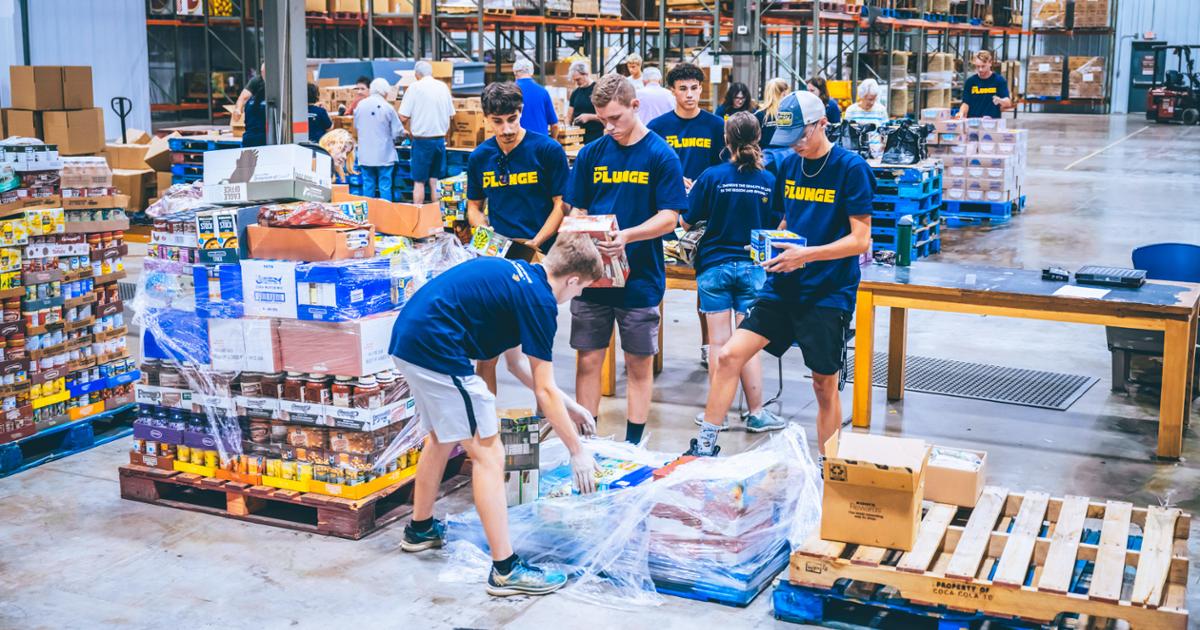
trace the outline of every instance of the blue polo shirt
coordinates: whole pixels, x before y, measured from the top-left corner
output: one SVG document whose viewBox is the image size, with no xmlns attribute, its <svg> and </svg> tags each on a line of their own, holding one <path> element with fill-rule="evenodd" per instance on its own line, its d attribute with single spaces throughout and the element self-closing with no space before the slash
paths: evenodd
<svg viewBox="0 0 1200 630">
<path fill-rule="evenodd" d="M 652 133 L 648 134 L 632 146 L 622 146 L 607 134 L 585 146 L 577 157 L 566 199 L 572 207 L 584 208 L 592 215 L 616 215 L 619 227 L 625 229 L 640 225 L 662 210 L 684 211 L 687 207 L 687 196 L 684 190 L 679 159 L 663 139 Z M 665 291 L 665 273 L 662 239 L 654 238 L 629 244 L 625 248 L 631 271 L 624 288 L 585 289 L 580 299 L 592 303 L 624 308 L 641 308 L 659 305 Z"/>
<path fill-rule="evenodd" d="M 489 138 L 471 152 L 468 163 L 467 199 L 477 201 L 487 200 L 488 220 L 497 233 L 512 238 L 533 239 L 543 227 L 553 208 L 553 197 L 564 195 L 569 171 L 567 159 L 563 148 L 546 134 L 526 133 L 524 138 L 505 156 L 495 137 Z"/>
<path fill-rule="evenodd" d="M 985 80 L 974 74 L 965 80 L 963 94 L 963 103 L 968 105 L 968 118 L 979 118 L 984 117 L 999 118 L 1001 114 L 1000 107 L 993 102 L 992 97 L 1009 98 L 1009 92 L 1007 83 L 1002 76 L 994 72 Z"/>
<path fill-rule="evenodd" d="M 523 101 L 523 107 L 520 125 L 527 130 L 547 136 L 549 125 L 557 124 L 558 118 L 553 106 L 553 102 L 546 89 L 531 78 L 516 79 L 516 84 L 522 93 Z"/>
<path fill-rule="evenodd" d="M 390 354 L 411 364 L 447 375 L 465 377 L 474 373 L 471 361 L 494 358 L 510 348 L 521 346 L 524 354 L 547 361 L 552 360 L 552 347 L 557 328 L 558 306 L 543 268 L 539 265 L 493 257 L 480 257 L 450 268 L 419 289 L 405 304 L 394 324 L 389 349 Z"/>
<path fill-rule="evenodd" d="M 684 222 L 690 225 L 707 220 L 707 228 L 698 246 L 695 267 L 697 274 L 721 264 L 734 261 L 750 261 L 746 246 L 750 244 L 750 231 L 756 229 L 776 229 L 780 222 L 780 217 L 771 199 L 774 192 L 775 176 L 764 170 L 751 169 L 741 172 L 734 164 L 726 162 L 706 170 L 695 182 L 688 196 L 689 207 L 683 218 Z"/>
<path fill-rule="evenodd" d="M 720 117 L 701 109 L 698 115 L 690 119 L 681 118 L 674 111 L 670 111 L 654 119 L 647 125 L 650 130 L 661 136 L 676 153 L 681 161 L 683 177 L 694 180 L 706 169 L 721 162 L 724 148 L 724 122 Z"/>
<path fill-rule="evenodd" d="M 794 153 L 783 160 L 778 169 L 774 199 L 776 209 L 786 219 L 786 229 L 806 238 L 809 246 L 827 245 L 850 234 L 850 216 L 871 215 L 876 182 L 873 172 L 861 157 L 835 145 L 827 159 L 807 160 Z M 857 256 L 837 260 L 810 262 L 805 267 L 789 273 L 770 273 L 760 297 L 796 305 L 829 307 L 849 311 L 853 310 L 860 274 Z"/>
</svg>

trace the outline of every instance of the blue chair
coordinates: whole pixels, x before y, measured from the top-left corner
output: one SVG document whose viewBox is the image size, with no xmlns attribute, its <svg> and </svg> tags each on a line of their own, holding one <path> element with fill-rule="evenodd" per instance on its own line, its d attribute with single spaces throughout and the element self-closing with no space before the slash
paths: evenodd
<svg viewBox="0 0 1200 630">
<path fill-rule="evenodd" d="M 1148 279 L 1188 282 L 1200 282 L 1200 245 L 1180 243 L 1159 243 L 1136 248 L 1132 253 L 1133 267 L 1147 271 Z M 1130 366 L 1134 356 L 1156 357 L 1161 361 L 1164 339 L 1164 332 L 1111 327 L 1106 327 L 1108 347 L 1112 355 L 1112 391 L 1129 393 L 1129 384 L 1139 384 L 1130 377 Z M 1195 374 L 1200 377 L 1200 367 L 1196 367 Z M 1200 387 L 1196 387 L 1197 393 L 1200 394 Z"/>
</svg>

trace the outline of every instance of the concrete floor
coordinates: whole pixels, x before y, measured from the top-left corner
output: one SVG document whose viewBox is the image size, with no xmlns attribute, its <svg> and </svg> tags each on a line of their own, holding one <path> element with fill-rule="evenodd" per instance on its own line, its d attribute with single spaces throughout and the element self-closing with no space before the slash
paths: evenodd
<svg viewBox="0 0 1200 630">
<path fill-rule="evenodd" d="M 122 441 L 0 481 L 0 505 L 4 505 L 0 543 L 0 628 L 112 627 L 303 627 L 550 628 L 572 618 L 576 627 L 693 628 L 701 614 L 704 626 L 737 628 L 796 627 L 772 620 L 769 596 L 761 596 L 745 610 L 672 598 L 654 610 L 623 611 L 588 605 L 566 597 L 492 600 L 479 585 L 438 582 L 443 560 L 435 554 L 413 558 L 397 551 L 402 529 L 397 525 L 357 543 L 119 500 L 115 468 L 128 459 Z M 1200 437 L 1194 427 L 1186 432 L 1182 462 L 1153 462 L 1157 403 L 1110 393 L 1104 331 L 1097 327 L 917 312 L 910 316 L 910 353 L 1091 375 L 1102 379 L 1068 411 L 1059 412 L 912 393 L 893 405 L 877 390 L 874 430 L 989 450 L 990 482 L 1013 489 L 1129 500 L 1140 504 L 1173 503 L 1195 514 L 1200 508 Z M 1004 227 L 945 231 L 942 259 L 1035 268 L 1054 262 L 1072 269 L 1086 263 L 1128 265 L 1132 247 L 1158 241 L 1200 242 L 1200 128 L 1147 125 L 1141 118 L 1023 114 L 1016 124 L 1031 129 L 1028 211 Z M 653 449 L 681 451 L 695 431 L 691 419 L 705 399 L 705 374 L 699 369 L 693 295 L 675 291 L 667 297 L 666 369 L 657 382 L 648 444 Z M 798 355 L 785 360 L 785 415 L 813 431 L 814 402 Z M 574 377 L 563 318 L 557 353 L 559 381 L 570 390 Z M 618 397 L 604 403 L 601 433 L 623 432 L 623 401 Z M 726 452 L 744 449 L 755 439 L 735 431 L 721 437 Z M 502 381 L 501 404 L 529 404 L 511 380 Z M 438 512 L 457 512 L 470 505 L 468 491 L 444 499 Z M 774 359 L 767 360 L 767 391 L 775 391 Z M 1200 525 L 1193 525 L 1192 557 L 1200 548 Z M 1200 611 L 1198 589 L 1192 589 L 1189 606 Z"/>
</svg>

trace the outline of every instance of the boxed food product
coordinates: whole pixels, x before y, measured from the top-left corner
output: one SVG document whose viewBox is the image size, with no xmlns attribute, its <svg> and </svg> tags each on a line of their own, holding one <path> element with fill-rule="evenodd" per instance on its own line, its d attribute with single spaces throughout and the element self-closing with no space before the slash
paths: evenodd
<svg viewBox="0 0 1200 630">
<path fill-rule="evenodd" d="M 304 320 L 327 321 L 342 321 L 360 318 L 394 309 L 401 303 L 404 293 L 397 278 L 393 279 L 390 260 L 382 258 L 374 258 L 366 261 L 341 261 L 329 263 L 300 264 L 295 267 L 295 281 L 297 292 L 297 317 Z"/>
<path fill-rule="evenodd" d="M 1009 177 L 1014 173 L 1013 167 L 1015 162 L 1011 156 L 997 155 L 974 155 L 965 157 L 966 175 L 975 178 L 995 179 Z"/>
<path fill-rule="evenodd" d="M 241 267 L 237 264 L 218 264 L 214 265 L 196 265 L 192 266 L 193 276 L 193 286 L 195 294 L 195 305 L 197 314 L 205 318 L 240 318 L 244 315 L 243 301 L 243 286 L 241 274 Z"/>
<path fill-rule="evenodd" d="M 472 231 L 472 236 L 469 247 L 481 255 L 488 256 L 505 257 L 513 243 L 512 239 L 498 234 L 491 226 L 475 226 Z"/>
<path fill-rule="evenodd" d="M 925 500 L 934 502 L 966 507 L 975 507 L 985 483 L 986 452 L 937 446 L 932 446 L 926 472 Z"/>
<path fill-rule="evenodd" d="M 922 440 L 863 434 L 845 431 L 834 435 L 826 442 L 824 470 L 825 481 L 820 532 L 822 539 L 909 551 L 914 544 L 920 520 L 930 446 Z"/>
<path fill-rule="evenodd" d="M 329 154 L 292 144 L 209 151 L 204 153 L 204 199 L 213 203 L 234 204 L 281 199 L 290 199 L 310 201 L 327 201 L 331 200 L 332 164 Z"/>
<path fill-rule="evenodd" d="M 374 257 L 374 227 L 358 228 L 277 228 L 249 225 L 246 229 L 246 237 L 250 256 L 255 258 L 313 262 L 348 259 L 362 259 Z"/>
<path fill-rule="evenodd" d="M 1074 99 L 1102 99 L 1105 95 L 1105 57 L 1071 56 L 1068 61 L 1069 71 L 1068 97 Z"/>
<path fill-rule="evenodd" d="M 1031 26 L 1036 29 L 1062 29 L 1066 27 L 1066 0 L 1031 0 Z"/>
<path fill-rule="evenodd" d="M 242 295 L 245 317 L 275 317 L 293 319 L 297 318 L 296 263 L 288 261 L 260 260 L 245 260 L 240 263 L 242 286 Z"/>
<path fill-rule="evenodd" d="M 537 469 L 529 470 L 514 470 L 505 472 L 505 484 L 507 503 L 509 507 L 534 502 L 539 498 L 540 475 Z"/>
<path fill-rule="evenodd" d="M 279 334 L 282 350 L 283 368 L 288 371 L 355 376 L 371 375 L 393 367 L 393 363 L 388 351 L 396 313 L 392 312 L 346 322 L 325 322 L 286 320 L 279 321 Z"/>
<path fill-rule="evenodd" d="M 931 122 L 940 120 L 951 119 L 951 109 L 947 107 L 930 107 L 930 108 L 922 108 L 920 117 L 923 122 Z"/>
<path fill-rule="evenodd" d="M 750 256 L 755 263 L 763 263 L 783 253 L 784 249 L 779 245 L 785 243 L 805 246 L 807 242 L 806 238 L 787 230 L 751 230 Z"/>
<path fill-rule="evenodd" d="M 505 453 L 505 471 L 513 471 L 539 468 L 539 443 L 540 433 L 538 417 L 532 409 L 504 409 L 497 412 L 500 419 L 500 433 Z"/>
<path fill-rule="evenodd" d="M 142 170 L 150 168 L 144 160 L 148 145 L 136 143 L 118 143 L 110 142 L 105 145 L 104 156 L 111 168 L 118 169 L 129 169 Z"/>
<path fill-rule="evenodd" d="M 1073 0 L 1073 7 L 1072 28 L 1076 29 L 1095 28 L 1104 28 L 1109 26 L 1109 0 Z"/>
<path fill-rule="evenodd" d="M 207 264 L 236 263 L 244 253 L 243 240 L 247 226 L 253 224 L 257 216 L 257 207 L 233 208 L 196 212 L 195 223 L 199 262 Z"/>
<path fill-rule="evenodd" d="M 587 234 L 595 241 L 611 241 L 611 237 L 620 230 L 616 215 L 588 215 L 583 217 L 571 216 L 564 217 L 560 229 L 560 233 L 574 232 Z M 624 287 L 630 271 L 628 260 L 624 252 L 617 256 L 611 257 L 602 255 L 604 270 L 604 277 L 592 284 L 591 288 L 603 288 Z"/>
</svg>

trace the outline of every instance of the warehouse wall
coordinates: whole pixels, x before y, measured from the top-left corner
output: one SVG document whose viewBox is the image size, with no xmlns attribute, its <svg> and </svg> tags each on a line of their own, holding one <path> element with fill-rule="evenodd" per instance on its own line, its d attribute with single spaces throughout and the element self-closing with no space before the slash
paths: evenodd
<svg viewBox="0 0 1200 630">
<path fill-rule="evenodd" d="M 133 110 L 127 122 L 130 127 L 150 130 L 149 81 L 144 0 L 31 0 L 28 4 L 31 63 L 37 65 L 92 65 L 95 105 L 104 109 L 106 134 L 110 138 L 119 135 L 120 121 L 108 105 L 113 96 L 128 96 L 133 102 Z M 0 0 L 0 68 L 4 68 L 0 82 L 0 100 L 9 103 L 7 66 L 22 62 L 21 28 L 17 0 Z"/>
<path fill-rule="evenodd" d="M 1130 53 L 1130 41 L 1135 37 L 1140 39 L 1143 33 L 1153 30 L 1158 40 L 1173 44 L 1200 44 L 1200 0 L 1120 0 L 1117 27 L 1119 53 L 1118 57 L 1117 74 L 1114 79 L 1113 102 L 1113 111 L 1123 113 L 1127 111 Z"/>
</svg>

